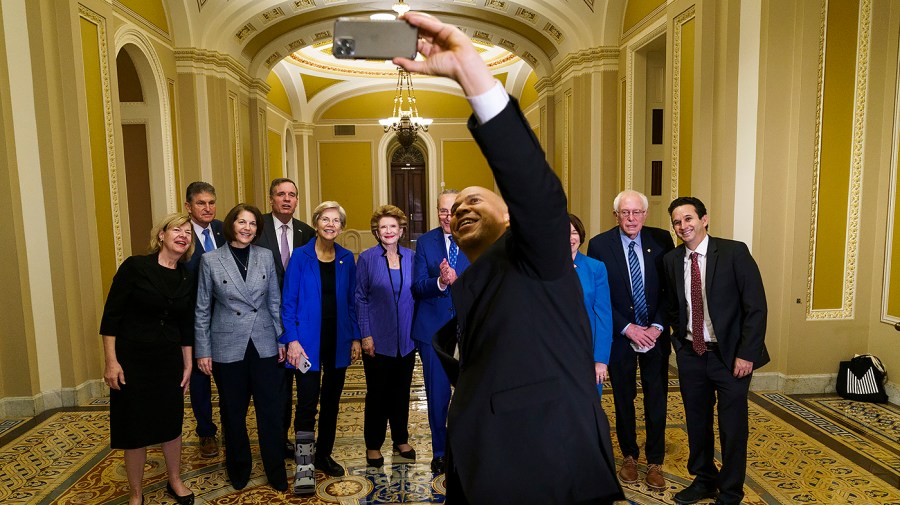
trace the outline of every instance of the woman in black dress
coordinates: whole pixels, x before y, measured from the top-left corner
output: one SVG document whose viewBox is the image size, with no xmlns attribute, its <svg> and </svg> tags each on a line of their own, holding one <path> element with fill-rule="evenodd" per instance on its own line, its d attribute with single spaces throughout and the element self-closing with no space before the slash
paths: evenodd
<svg viewBox="0 0 900 505">
<path fill-rule="evenodd" d="M 187 214 L 175 213 L 167 216 L 153 228 L 148 256 L 131 256 L 122 263 L 113 280 L 106 302 L 100 327 L 105 355 L 104 380 L 110 388 L 110 448 L 124 450 L 125 468 L 130 490 L 129 505 L 143 503 L 142 482 L 147 446 L 160 443 L 166 463 L 168 476 L 167 491 L 180 505 L 191 505 L 195 496 L 185 485 L 180 477 L 182 439 L 183 399 L 192 369 L 192 358 L 195 279 L 182 265 L 193 253 L 192 227 Z"/>
</svg>

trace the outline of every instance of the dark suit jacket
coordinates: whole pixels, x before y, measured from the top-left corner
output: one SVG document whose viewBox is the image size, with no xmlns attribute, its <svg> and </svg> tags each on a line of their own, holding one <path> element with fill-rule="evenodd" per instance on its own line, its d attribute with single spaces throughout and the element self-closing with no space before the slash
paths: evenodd
<svg viewBox="0 0 900 505">
<path fill-rule="evenodd" d="M 704 295 L 722 356 L 727 366 L 732 369 L 736 357 L 752 362 L 754 371 L 769 362 L 769 356 L 764 342 L 767 322 L 767 304 L 761 274 L 745 243 L 710 236 L 706 265 L 706 281 Z M 673 287 L 669 292 L 673 330 L 673 344 L 677 350 L 686 345 L 693 345 L 685 337 L 689 315 L 685 296 L 684 267 L 685 247 L 683 243 L 665 256 L 664 261 L 668 284 Z"/>
<path fill-rule="evenodd" d="M 263 220 L 264 224 L 262 234 L 257 239 L 255 245 L 269 249 L 273 255 L 279 287 L 283 286 L 283 281 L 285 270 L 281 260 L 280 241 L 280 230 L 276 230 L 273 224 L 273 217 L 271 212 L 263 215 Z M 307 224 L 297 219 L 292 218 L 293 236 L 293 244 L 291 244 L 292 254 L 293 250 L 304 245 L 315 236 L 315 230 Z"/>
<path fill-rule="evenodd" d="M 199 267 L 200 257 L 204 254 L 205 250 L 203 244 L 203 237 L 199 235 L 194 236 L 195 249 L 193 254 L 190 259 L 186 264 L 188 270 L 196 273 Z M 215 218 L 210 224 L 212 236 L 217 248 L 221 247 L 225 242 L 225 238 L 223 234 L 223 222 Z"/>
<path fill-rule="evenodd" d="M 133 256 L 126 259 L 115 274 L 105 305 L 99 331 L 101 335 L 113 336 L 118 339 L 144 343 L 153 342 L 163 342 L 184 346 L 194 346 L 194 313 L 196 282 L 195 275 L 179 263 L 177 267 L 182 275 L 182 282 L 171 292 L 160 275 L 157 252 L 144 256 Z"/>
<path fill-rule="evenodd" d="M 471 118 L 468 125 L 487 160 L 509 208 L 510 229 L 473 263 L 451 288 L 459 327 L 460 360 L 458 379 L 448 418 L 449 473 L 448 480 L 458 477 L 467 499 L 474 504 L 554 504 L 605 503 L 624 497 L 616 478 L 608 424 L 595 387 L 591 332 L 579 280 L 574 268 L 568 239 L 570 228 L 563 188 L 545 160 L 545 155 L 514 99 L 498 116 L 479 126 Z M 445 336 L 457 327 L 452 320 L 435 338 L 435 346 L 444 363 L 448 360 Z"/>
<path fill-rule="evenodd" d="M 452 318 L 452 300 L 450 296 L 451 288 L 441 291 L 437 284 L 437 280 L 440 276 L 440 265 L 443 259 L 447 258 L 447 253 L 443 231 L 441 227 L 437 227 L 419 237 L 417 241 L 413 269 L 413 294 L 415 301 L 412 330 L 412 338 L 417 341 L 424 342 L 430 342 L 435 333 Z M 456 270 L 458 276 L 462 274 L 470 264 L 463 251 L 458 251 Z"/>
<path fill-rule="evenodd" d="M 630 341 L 621 332 L 630 323 L 635 323 L 634 306 L 628 261 L 623 249 L 619 227 L 617 226 L 596 236 L 589 241 L 588 256 L 602 261 L 607 267 L 613 318 L 613 339 Z M 657 341 L 658 345 L 668 346 L 668 305 L 663 274 L 663 256 L 675 247 L 670 234 L 662 229 L 644 226 L 640 233 L 644 266 L 644 288 L 648 311 L 649 322 L 661 325 L 664 329 L 663 333 Z"/>
</svg>

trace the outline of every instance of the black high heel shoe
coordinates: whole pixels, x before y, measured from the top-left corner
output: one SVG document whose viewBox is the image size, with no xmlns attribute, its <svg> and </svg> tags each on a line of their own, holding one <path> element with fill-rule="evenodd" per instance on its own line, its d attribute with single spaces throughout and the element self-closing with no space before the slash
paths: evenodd
<svg viewBox="0 0 900 505">
<path fill-rule="evenodd" d="M 195 500 L 195 496 L 193 492 L 187 495 L 182 496 L 178 495 L 172 487 L 171 483 L 167 482 L 167 486 L 166 490 L 169 495 L 180 505 L 193 505 Z"/>
<path fill-rule="evenodd" d="M 370 467 L 379 468 L 384 465 L 384 457 L 383 455 L 376 458 L 370 458 L 367 454 L 366 458 L 367 466 Z"/>
<path fill-rule="evenodd" d="M 393 446 L 393 452 L 394 456 L 398 455 L 403 458 L 409 460 L 415 461 L 416 455 L 415 449 L 411 449 L 407 451 L 400 451 L 399 445 L 395 444 Z"/>
</svg>

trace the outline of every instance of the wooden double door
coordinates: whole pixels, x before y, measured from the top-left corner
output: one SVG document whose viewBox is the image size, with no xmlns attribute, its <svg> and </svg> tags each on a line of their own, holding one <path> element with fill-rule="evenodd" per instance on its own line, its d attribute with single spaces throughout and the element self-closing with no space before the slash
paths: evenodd
<svg viewBox="0 0 900 505">
<path fill-rule="evenodd" d="M 390 200 L 392 204 L 400 208 L 406 215 L 409 221 L 408 229 L 401 242 L 403 246 L 415 248 L 415 241 L 426 232 L 428 219 L 427 177 L 425 162 L 422 152 L 413 146 L 409 148 L 401 148 L 392 156 L 390 170 Z"/>
</svg>

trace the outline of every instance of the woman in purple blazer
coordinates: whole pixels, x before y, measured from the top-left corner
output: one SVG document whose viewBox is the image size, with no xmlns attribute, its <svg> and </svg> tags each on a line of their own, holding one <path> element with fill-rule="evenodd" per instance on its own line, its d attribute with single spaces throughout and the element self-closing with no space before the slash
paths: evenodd
<svg viewBox="0 0 900 505">
<path fill-rule="evenodd" d="M 409 444 L 408 423 L 411 379 L 415 361 L 414 345 L 410 336 L 414 303 L 412 294 L 413 274 L 412 269 L 414 252 L 398 244 L 409 223 L 402 210 L 392 205 L 385 205 L 377 208 L 370 221 L 371 229 L 379 244 L 359 254 L 357 267 L 356 308 L 359 323 L 367 388 L 365 403 L 364 432 L 367 465 L 375 467 L 383 466 L 384 459 L 381 452 L 388 420 L 391 426 L 394 460 L 415 460 L 415 451 Z"/>
</svg>

